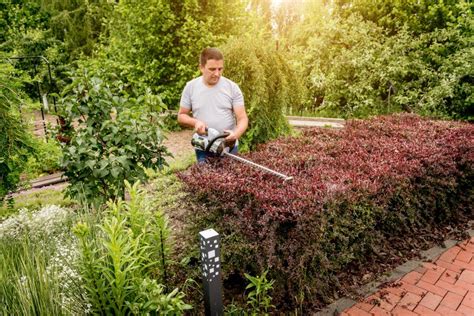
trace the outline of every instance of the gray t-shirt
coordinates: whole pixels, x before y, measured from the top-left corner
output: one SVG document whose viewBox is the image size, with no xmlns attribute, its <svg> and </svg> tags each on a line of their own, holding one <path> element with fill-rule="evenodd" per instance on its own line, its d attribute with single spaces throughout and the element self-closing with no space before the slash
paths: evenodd
<svg viewBox="0 0 474 316">
<path fill-rule="evenodd" d="M 220 77 L 218 83 L 211 87 L 206 86 L 203 80 L 202 75 L 188 82 L 184 89 L 181 97 L 180 106 L 192 110 L 193 117 L 205 123 L 208 127 L 213 128 L 219 131 L 228 130 L 233 130 L 236 124 L 233 109 L 235 107 L 244 106 L 244 101 L 242 93 L 237 84 L 230 80 L 224 77 Z"/>
</svg>

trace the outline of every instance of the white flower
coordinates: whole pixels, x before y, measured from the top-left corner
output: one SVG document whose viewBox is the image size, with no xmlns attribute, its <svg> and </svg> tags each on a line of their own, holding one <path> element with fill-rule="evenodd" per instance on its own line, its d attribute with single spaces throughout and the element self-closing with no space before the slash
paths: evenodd
<svg viewBox="0 0 474 316">
<path fill-rule="evenodd" d="M 21 209 L 17 215 L 8 218 L 0 224 L 0 238 L 8 237 L 12 238 L 16 238 L 20 236 L 24 233 L 28 233 L 32 238 L 45 237 L 51 237 L 60 230 L 63 229 L 64 224 L 66 224 L 70 217 L 71 211 L 55 205 L 48 205 L 37 211 L 30 212 L 28 209 Z"/>
</svg>

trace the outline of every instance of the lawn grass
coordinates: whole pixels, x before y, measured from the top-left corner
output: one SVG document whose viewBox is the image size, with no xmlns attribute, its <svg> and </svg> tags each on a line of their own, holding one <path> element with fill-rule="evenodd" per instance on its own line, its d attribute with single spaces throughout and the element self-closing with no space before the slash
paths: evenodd
<svg viewBox="0 0 474 316">
<path fill-rule="evenodd" d="M 40 208 L 46 205 L 56 205 L 65 207 L 69 207 L 75 204 L 74 201 L 64 196 L 63 190 L 51 189 L 45 189 L 25 194 L 19 195 L 15 197 L 13 201 L 13 205 L 9 206 L 6 202 L 0 206 L 0 221 L 5 219 L 13 215 L 18 213 L 18 209 L 27 208 L 31 210 Z"/>
</svg>

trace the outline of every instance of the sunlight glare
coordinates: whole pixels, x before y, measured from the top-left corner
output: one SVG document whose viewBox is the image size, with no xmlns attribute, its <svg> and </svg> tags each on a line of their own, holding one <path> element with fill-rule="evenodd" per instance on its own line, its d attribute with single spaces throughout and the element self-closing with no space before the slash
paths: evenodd
<svg viewBox="0 0 474 316">
<path fill-rule="evenodd" d="M 277 8 L 282 4 L 280 3 L 284 0 L 272 0 L 272 7 L 276 9 Z"/>
</svg>

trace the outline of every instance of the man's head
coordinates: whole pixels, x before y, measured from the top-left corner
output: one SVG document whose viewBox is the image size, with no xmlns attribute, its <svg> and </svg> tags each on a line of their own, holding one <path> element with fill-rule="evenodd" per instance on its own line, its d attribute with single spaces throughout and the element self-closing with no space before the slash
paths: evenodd
<svg viewBox="0 0 474 316">
<path fill-rule="evenodd" d="M 200 59 L 200 70 L 203 76 L 204 81 L 208 86 L 212 86 L 216 84 L 219 80 L 222 74 L 224 67 L 224 61 L 223 54 L 216 48 L 206 48 L 201 52 Z"/>
</svg>

